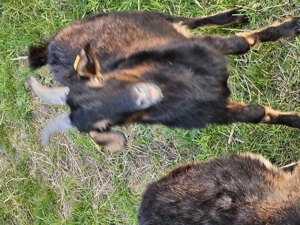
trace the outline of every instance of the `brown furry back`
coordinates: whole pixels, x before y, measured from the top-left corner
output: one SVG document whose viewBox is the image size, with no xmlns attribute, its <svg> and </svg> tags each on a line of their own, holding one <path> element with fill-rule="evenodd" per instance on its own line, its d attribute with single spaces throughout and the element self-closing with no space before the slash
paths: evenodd
<svg viewBox="0 0 300 225">
<path fill-rule="evenodd" d="M 160 224 L 169 225 L 216 225 L 220 224 L 241 225 L 263 225 L 270 224 L 274 225 L 293 224 L 300 224 L 300 199 L 299 162 L 292 172 L 286 172 L 274 166 L 262 157 L 248 154 L 249 155 L 235 155 L 224 158 L 216 158 L 207 162 L 203 162 L 193 165 L 192 164 L 181 166 L 173 170 L 169 174 L 153 184 L 149 185 L 143 196 L 139 210 L 139 224 L 144 225 L 153 225 Z"/>
</svg>

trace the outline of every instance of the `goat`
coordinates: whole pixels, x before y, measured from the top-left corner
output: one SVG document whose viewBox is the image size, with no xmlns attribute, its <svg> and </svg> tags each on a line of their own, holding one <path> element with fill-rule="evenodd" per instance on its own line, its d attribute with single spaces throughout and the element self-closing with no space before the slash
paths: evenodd
<svg viewBox="0 0 300 225">
<path fill-rule="evenodd" d="M 230 93 L 227 83 L 229 73 L 225 56 L 230 54 L 234 55 L 243 54 L 262 42 L 275 41 L 282 38 L 295 36 L 300 33 L 300 18 L 290 18 L 279 24 L 261 30 L 227 37 L 213 36 L 207 36 L 193 37 L 187 30 L 209 25 L 224 25 L 248 22 L 248 17 L 243 15 L 237 16 L 239 9 L 233 9 L 212 16 L 197 18 L 187 18 L 170 16 L 155 12 L 112 12 L 91 16 L 75 22 L 63 28 L 47 42 L 39 46 L 33 46 L 29 48 L 29 63 L 31 68 L 36 69 L 48 63 L 56 80 L 64 86 L 52 90 L 41 85 L 32 76 L 31 85 L 35 93 L 45 102 L 53 104 L 67 104 L 71 110 L 70 115 L 64 114 L 50 120 L 42 134 L 42 145 L 47 145 L 52 134 L 76 127 L 79 131 L 88 133 L 95 142 L 105 147 L 110 144 L 109 150 L 113 151 L 121 148 L 126 144 L 126 139 L 123 133 L 111 131 L 112 126 L 134 123 L 151 124 L 161 124 L 171 127 L 176 127 L 185 129 L 202 128 L 209 124 L 227 124 L 238 122 L 272 124 L 281 124 L 300 129 L 300 114 L 295 112 L 282 113 L 263 106 L 237 103 L 228 100 Z"/>
<path fill-rule="evenodd" d="M 139 225 L 154 225 L 158 224 L 171 225 L 253 225 L 300 225 L 300 161 L 287 167 L 279 168 L 273 165 L 266 159 L 261 156 L 248 153 L 240 153 L 228 157 L 218 158 L 193 164 L 182 165 L 175 169 L 165 176 L 148 186 L 143 194 L 138 213 Z"/>
</svg>

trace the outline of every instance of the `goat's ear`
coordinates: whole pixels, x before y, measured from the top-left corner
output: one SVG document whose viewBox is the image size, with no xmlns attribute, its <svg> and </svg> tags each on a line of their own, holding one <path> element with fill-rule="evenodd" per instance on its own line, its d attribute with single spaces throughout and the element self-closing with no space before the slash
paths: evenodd
<svg viewBox="0 0 300 225">
<path fill-rule="evenodd" d="M 90 131 L 89 134 L 93 141 L 97 143 L 99 145 L 105 148 L 111 152 L 115 152 L 120 150 L 126 146 L 127 140 L 125 136 L 122 132 L 118 131 L 111 131 L 101 132 L 93 130 L 94 131 Z"/>
<path fill-rule="evenodd" d="M 103 84 L 103 77 L 101 73 L 100 72 L 100 65 L 92 49 L 91 48 L 90 44 L 87 44 L 81 51 L 79 57 L 78 63 L 77 64 L 75 60 L 74 66 L 79 76 L 82 77 L 88 78 L 91 80 L 87 83 L 92 87 L 96 87 L 104 85 Z"/>
</svg>

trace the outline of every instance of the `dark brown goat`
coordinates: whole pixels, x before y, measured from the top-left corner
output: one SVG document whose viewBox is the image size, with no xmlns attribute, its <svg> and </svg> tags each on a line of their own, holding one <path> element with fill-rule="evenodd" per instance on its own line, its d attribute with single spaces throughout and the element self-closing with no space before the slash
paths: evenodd
<svg viewBox="0 0 300 225">
<path fill-rule="evenodd" d="M 139 225 L 155 225 L 159 224 L 170 225 L 286 225 L 300 225 L 300 161 L 296 164 L 283 168 L 278 168 L 260 155 L 243 154 L 222 158 L 216 158 L 209 161 L 180 166 L 161 179 L 149 185 L 143 195 L 139 211 Z"/>
<path fill-rule="evenodd" d="M 247 17 L 233 15 L 238 13 L 237 8 L 216 15 L 202 18 L 182 18 L 170 16 L 154 12 L 115 12 L 92 16 L 73 23 L 62 29 L 43 46 L 29 48 L 29 60 L 31 68 L 38 68 L 48 63 L 54 76 L 64 87 L 51 90 L 43 87 L 33 78 L 31 79 L 34 92 L 46 102 L 56 104 L 68 104 L 71 110 L 70 116 L 65 114 L 57 117 L 49 122 L 43 132 L 42 139 L 43 145 L 47 145 L 51 135 L 62 130 L 66 130 L 76 127 L 81 131 L 89 133 L 93 140 L 99 144 L 113 151 L 122 148 L 126 141 L 125 137 L 122 133 L 111 131 L 111 126 L 133 123 L 154 124 L 163 124 L 170 127 L 177 127 L 187 129 L 202 128 L 208 124 L 229 124 L 235 122 L 281 124 L 300 129 L 300 114 L 294 112 L 284 113 L 259 105 L 249 105 L 228 101 L 230 93 L 227 84 L 229 74 L 225 56 L 229 54 L 237 55 L 245 53 L 254 46 L 262 42 L 275 41 L 281 38 L 294 36 L 300 33 L 300 18 L 290 18 L 281 23 L 262 30 L 227 37 L 213 36 L 192 37 L 187 30 L 208 25 L 223 25 L 247 22 Z"/>
</svg>

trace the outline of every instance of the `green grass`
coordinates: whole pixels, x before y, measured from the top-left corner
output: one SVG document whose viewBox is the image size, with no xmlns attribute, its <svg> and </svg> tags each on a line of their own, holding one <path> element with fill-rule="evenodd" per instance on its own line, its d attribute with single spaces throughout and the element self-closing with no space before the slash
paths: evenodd
<svg viewBox="0 0 300 225">
<path fill-rule="evenodd" d="M 50 146 L 42 150 L 39 144 L 40 133 L 47 120 L 63 110 L 59 107 L 50 107 L 42 104 L 33 95 L 27 82 L 30 74 L 41 74 L 50 84 L 49 73 L 45 68 L 34 72 L 29 69 L 26 60 L 21 57 L 26 56 L 27 46 L 38 43 L 48 38 L 64 25 L 92 13 L 125 10 L 155 10 L 174 15 L 189 16 L 210 15 L 239 5 L 244 7 L 243 11 L 250 16 L 250 23 L 242 26 L 211 28 L 213 29 L 198 29 L 195 33 L 228 35 L 239 32 L 261 28 L 292 15 L 299 16 L 299 1 L 289 4 L 276 0 L 271 3 L 267 1 L 213 1 L 179 0 L 159 1 L 135 1 L 99 0 L 81 1 L 77 0 L 51 1 L 26 0 L 18 1 L 10 0 L 0 4 L 0 94 L 0 224 L 137 224 L 136 214 L 141 194 L 146 184 L 159 178 L 177 164 L 192 161 L 202 160 L 239 151 L 248 151 L 262 154 L 277 165 L 282 165 L 298 160 L 300 142 L 298 130 L 280 126 L 265 126 L 242 124 L 227 126 L 210 126 L 203 130 L 187 131 L 156 126 L 151 127 L 134 125 L 123 128 L 129 140 L 128 147 L 120 152 L 113 154 L 97 147 L 84 135 L 76 131 L 55 136 Z M 282 111 L 300 111 L 299 102 L 300 66 L 300 42 L 299 37 L 262 45 L 245 55 L 229 58 L 231 73 L 230 84 L 233 94 L 231 98 L 241 102 L 267 105 Z"/>
</svg>

